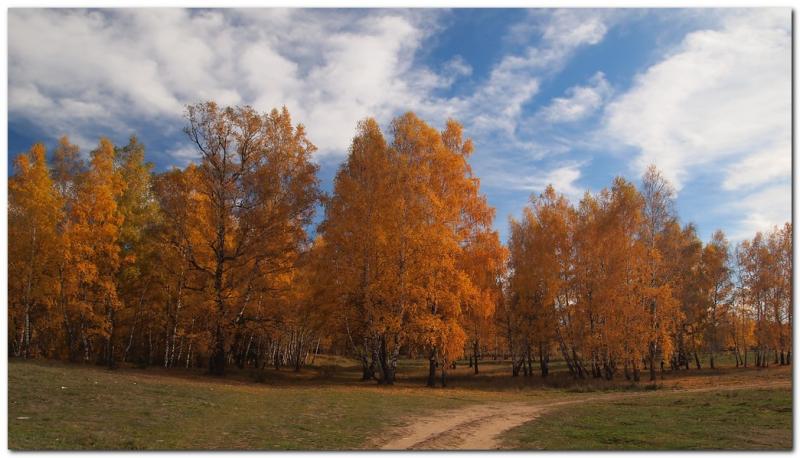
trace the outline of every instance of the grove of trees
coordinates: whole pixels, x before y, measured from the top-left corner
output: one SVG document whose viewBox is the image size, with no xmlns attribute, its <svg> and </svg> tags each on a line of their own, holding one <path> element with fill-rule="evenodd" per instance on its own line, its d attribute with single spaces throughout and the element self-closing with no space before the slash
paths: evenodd
<svg viewBox="0 0 800 458">
<path fill-rule="evenodd" d="M 708 355 L 708 364 L 714 369 L 716 354 L 732 347 L 737 365 L 747 366 L 747 352 L 753 350 L 756 366 L 766 366 L 772 357 L 775 363 L 787 364 L 791 361 L 792 279 L 792 226 L 788 224 L 765 235 L 758 233 L 752 241 L 746 240 L 732 250 L 722 231 L 715 232 L 710 242 L 704 245 L 692 224 L 681 226 L 674 211 L 674 190 L 653 166 L 643 175 L 641 192 L 622 178 L 615 179 L 611 187 L 593 195 L 586 193 L 576 208 L 550 186 L 525 209 L 521 220 L 511 220 L 509 275 L 500 322 L 513 363 L 513 372 L 532 373 L 531 360 L 538 359 L 542 376 L 547 374 L 551 354 L 556 351 L 574 377 L 612 377 L 619 372 L 638 382 L 642 370 L 648 370 L 651 381 L 668 365 L 671 370 L 692 365 L 701 368 L 701 355 Z"/>
<path fill-rule="evenodd" d="M 199 158 L 196 163 L 155 173 L 136 137 L 120 147 L 103 138 L 87 157 L 64 136 L 52 151 L 37 143 L 16 158 L 9 182 L 8 223 L 8 352 L 12 357 L 57 359 L 96 364 L 201 368 L 220 376 L 231 366 L 262 371 L 288 366 L 299 371 L 319 350 L 353 357 L 361 363 L 363 379 L 394 384 L 400 357 L 423 358 L 429 366 L 428 386 L 446 385 L 448 369 L 464 356 L 477 374 L 481 358 L 511 359 L 511 375 L 549 374 L 551 361 L 559 359 L 575 378 L 622 376 L 638 381 L 644 370 L 652 381 L 667 370 L 716 365 L 722 352 L 732 352 L 737 366 L 790 364 L 792 355 L 792 228 L 790 223 L 732 247 L 720 230 L 704 245 L 692 224 L 682 225 L 676 213 L 674 189 L 653 166 L 646 171 L 639 188 L 620 177 L 597 194 L 587 193 L 575 205 L 551 187 L 532 199 L 519 219 L 512 219 L 507 247 L 493 228 L 494 215 L 468 162 L 474 147 L 457 121 L 449 120 L 440 132 L 410 112 L 393 119 L 387 137 L 373 118 L 360 121 L 346 159 L 338 170 L 330 196 L 320 190 L 312 142 L 285 108 L 261 114 L 249 107 L 221 107 L 210 101 L 187 107 L 185 132 Z M 311 227 L 318 208 L 324 208 L 321 224 Z"/>
</svg>

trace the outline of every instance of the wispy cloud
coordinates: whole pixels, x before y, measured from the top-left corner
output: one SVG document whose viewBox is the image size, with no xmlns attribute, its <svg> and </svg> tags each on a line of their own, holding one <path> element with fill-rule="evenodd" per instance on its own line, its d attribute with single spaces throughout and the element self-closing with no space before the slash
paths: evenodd
<svg viewBox="0 0 800 458">
<path fill-rule="evenodd" d="M 791 146 L 782 141 L 770 142 L 769 148 L 757 150 L 728 167 L 724 171 L 725 177 L 722 185 L 723 189 L 733 191 L 744 191 L 766 183 L 773 182 L 777 179 L 788 178 L 791 173 Z"/>
<path fill-rule="evenodd" d="M 724 17 L 721 28 L 696 31 L 686 36 L 679 48 L 636 78 L 633 88 L 622 94 L 607 107 L 606 130 L 611 139 L 635 147 L 638 151 L 634 164 L 639 171 L 654 162 L 679 189 L 694 169 L 706 167 L 721 160 L 735 160 L 777 149 L 790 157 L 791 87 L 791 17 L 789 9 L 761 9 L 734 12 Z"/>
<path fill-rule="evenodd" d="M 563 194 L 574 202 L 578 201 L 588 189 L 583 187 L 578 184 L 582 174 L 581 169 L 584 164 L 580 162 L 567 161 L 548 168 L 540 168 L 528 174 L 513 173 L 511 167 L 498 168 L 485 174 L 483 181 L 487 183 L 488 187 L 501 188 L 508 190 L 523 191 L 528 195 L 541 193 L 551 184 L 557 193 Z"/>
<path fill-rule="evenodd" d="M 611 94 L 612 90 L 610 85 L 602 72 L 598 72 L 589 80 L 587 85 L 570 87 L 566 92 L 566 97 L 554 98 L 549 105 L 541 109 L 537 116 L 551 123 L 574 122 L 585 118 L 600 109 Z"/>
<path fill-rule="evenodd" d="M 738 214 L 740 218 L 736 218 L 736 223 L 729 230 L 731 240 L 738 241 L 753 237 L 757 231 L 766 232 L 778 225 L 782 225 L 785 221 L 790 221 L 792 196 L 790 179 L 767 186 L 756 192 L 744 195 L 741 199 L 733 201 L 726 209 L 728 212 Z"/>
<path fill-rule="evenodd" d="M 505 56 L 492 70 L 489 78 L 474 95 L 464 100 L 455 100 L 462 108 L 461 113 L 473 114 L 472 122 L 478 131 L 498 130 L 510 135 L 514 135 L 520 121 L 523 106 L 537 94 L 543 79 L 551 77 L 558 73 L 580 47 L 596 44 L 602 40 L 608 29 L 604 21 L 610 14 L 597 10 L 568 10 L 531 11 L 523 26 L 512 29 L 511 35 L 535 34 L 540 38 L 535 45 L 525 47 L 522 52 Z"/>
</svg>

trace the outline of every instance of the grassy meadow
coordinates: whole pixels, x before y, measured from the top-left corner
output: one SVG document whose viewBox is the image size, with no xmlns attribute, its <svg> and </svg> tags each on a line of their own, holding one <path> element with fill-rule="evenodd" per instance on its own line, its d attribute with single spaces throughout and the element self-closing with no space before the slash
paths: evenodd
<svg viewBox="0 0 800 458">
<path fill-rule="evenodd" d="M 298 372 L 267 370 L 257 378 L 249 371 L 233 372 L 224 378 L 214 378 L 197 371 L 123 368 L 113 371 L 93 366 L 11 360 L 9 366 L 9 448 L 13 450 L 85 449 L 164 450 L 283 450 L 287 449 L 334 450 L 368 448 L 417 418 L 464 407 L 501 402 L 533 404 L 586 397 L 586 401 L 548 410 L 539 418 L 507 432 L 502 446 L 515 449 L 786 449 L 792 446 L 792 388 L 736 388 L 791 380 L 790 368 L 694 370 L 671 373 L 655 384 L 594 380 L 573 382 L 564 371 L 556 371 L 549 377 L 510 377 L 507 362 L 482 362 L 480 375 L 474 375 L 465 363 L 452 372 L 448 388 L 424 388 L 425 361 L 403 361 L 397 385 L 383 388 L 371 382 L 360 382 L 358 366 L 348 359 L 320 357 L 315 365 Z M 591 395 L 606 392 L 625 394 L 625 398 L 592 403 Z M 697 393 L 675 391 L 710 387 L 713 391 Z"/>
<path fill-rule="evenodd" d="M 714 450 L 745 449 L 777 449 L 788 450 L 792 448 L 792 394 L 790 389 L 750 389 L 700 393 L 660 393 L 646 397 L 570 406 L 547 413 L 542 418 L 507 432 L 505 447 L 515 449 L 578 450 L 680 450 L 691 449 Z"/>
</svg>

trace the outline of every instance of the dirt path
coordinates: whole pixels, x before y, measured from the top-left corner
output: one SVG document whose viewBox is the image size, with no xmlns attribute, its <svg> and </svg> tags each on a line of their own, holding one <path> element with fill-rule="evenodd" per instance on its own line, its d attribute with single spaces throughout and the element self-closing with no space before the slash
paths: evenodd
<svg viewBox="0 0 800 458">
<path fill-rule="evenodd" d="M 378 448 L 385 450 L 433 450 L 437 449 L 458 450 L 490 450 L 500 448 L 503 433 L 507 431 L 537 418 L 549 410 L 571 404 L 645 396 L 661 393 L 696 392 L 746 389 L 751 388 L 774 388 L 791 387 L 791 381 L 763 381 L 755 383 L 713 386 L 698 388 L 641 392 L 624 392 L 576 395 L 567 399 L 535 403 L 491 403 L 443 412 L 432 416 L 416 418 L 407 426 L 395 432 L 389 433 L 392 439 L 378 443 Z"/>
</svg>

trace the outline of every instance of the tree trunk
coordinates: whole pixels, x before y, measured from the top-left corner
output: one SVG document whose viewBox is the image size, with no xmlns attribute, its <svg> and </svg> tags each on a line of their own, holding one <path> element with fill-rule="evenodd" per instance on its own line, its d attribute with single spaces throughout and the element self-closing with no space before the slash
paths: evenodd
<svg viewBox="0 0 800 458">
<path fill-rule="evenodd" d="M 320 338 L 318 338 L 313 355 L 311 361 L 311 365 L 314 365 L 316 357 L 318 353 L 320 342 Z"/>
<path fill-rule="evenodd" d="M 436 351 L 435 346 L 431 351 L 429 358 L 429 372 L 427 382 L 427 387 L 436 387 Z M 441 369 L 444 371 L 444 368 Z"/>
<path fill-rule="evenodd" d="M 212 349 L 212 353 L 209 360 L 209 372 L 213 375 L 222 376 L 225 372 L 225 362 L 224 335 L 221 324 L 217 323 L 214 335 L 214 341 Z M 276 363 L 277 365 L 277 358 Z"/>
<path fill-rule="evenodd" d="M 107 342 L 107 365 L 109 369 L 113 369 L 116 367 L 115 362 L 114 348 L 115 326 L 115 312 L 112 305 L 110 303 L 107 303 L 108 311 L 108 316 L 110 327 L 109 334 Z"/>
<path fill-rule="evenodd" d="M 479 347 L 479 343 L 477 337 L 474 341 L 473 345 L 474 365 L 474 374 L 478 374 L 479 372 L 478 357 Z"/>
<path fill-rule="evenodd" d="M 525 375 L 528 376 L 532 376 L 532 363 L 531 350 L 529 345 L 526 352 L 527 366 L 527 370 Z"/>
<path fill-rule="evenodd" d="M 394 367 L 391 361 L 388 352 L 386 340 L 386 336 L 382 335 L 380 340 L 379 355 L 379 364 L 381 371 L 381 378 L 378 384 L 387 385 L 394 385 L 395 376 Z"/>
<path fill-rule="evenodd" d="M 539 344 L 539 353 L 540 371 L 542 377 L 547 377 L 549 373 L 549 356 L 548 352 L 545 347 L 544 343 L 540 341 Z"/>
<path fill-rule="evenodd" d="M 31 328 L 30 308 L 31 309 L 30 303 L 27 299 L 26 302 L 25 309 L 24 336 L 23 357 L 26 359 L 30 357 Z"/>
<path fill-rule="evenodd" d="M 512 377 L 517 377 L 519 374 L 520 369 L 521 369 L 524 364 L 524 360 L 514 361 L 512 358 Z"/>
<path fill-rule="evenodd" d="M 651 342 L 649 348 L 649 363 L 650 381 L 656 381 L 655 357 L 656 351 L 656 346 L 655 342 Z"/>
<path fill-rule="evenodd" d="M 225 304 L 223 279 L 225 267 L 225 256 L 226 228 L 224 222 L 218 222 L 215 246 L 216 256 L 216 262 L 214 274 L 214 288 L 216 307 L 216 320 L 212 346 L 212 353 L 209 360 L 209 372 L 214 375 L 224 375 L 226 362 L 225 347 L 225 334 L 223 328 L 223 324 L 225 317 Z M 223 213 L 224 209 L 218 209 L 220 216 Z"/>
<path fill-rule="evenodd" d="M 68 314 L 66 308 L 66 299 L 62 298 L 58 301 L 61 303 L 63 319 L 63 325 L 65 336 L 65 341 L 66 345 L 67 355 L 69 362 L 75 362 L 77 358 L 74 349 L 74 339 L 72 327 L 69 321 Z"/>
<path fill-rule="evenodd" d="M 613 376 L 613 370 L 609 362 L 605 362 L 604 365 L 605 376 L 606 380 L 612 380 Z"/>
<path fill-rule="evenodd" d="M 362 357 L 362 381 L 366 381 L 372 379 L 374 375 L 374 365 L 370 363 L 366 357 Z"/>
</svg>

